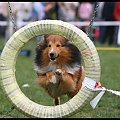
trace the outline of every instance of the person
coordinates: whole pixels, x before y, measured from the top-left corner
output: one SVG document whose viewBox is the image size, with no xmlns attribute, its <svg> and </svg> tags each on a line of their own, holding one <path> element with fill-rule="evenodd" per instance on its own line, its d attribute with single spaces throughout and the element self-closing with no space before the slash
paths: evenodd
<svg viewBox="0 0 120 120">
<path fill-rule="evenodd" d="M 32 7 L 32 21 L 34 21 L 43 20 L 45 17 L 45 2 L 33 2 Z M 44 37 L 42 36 L 38 35 L 40 36 L 36 36 L 35 39 L 37 43 Z"/>
<path fill-rule="evenodd" d="M 97 2 L 98 6 L 99 5 L 97 9 L 97 11 L 96 20 L 97 20 L 101 21 L 102 19 L 102 14 L 104 3 L 105 2 Z"/>
<path fill-rule="evenodd" d="M 76 19 L 76 11 L 79 4 L 78 2 L 58 2 L 58 7 L 59 5 L 58 12 L 58 19 L 64 21 L 68 22 L 73 21 L 77 20 Z"/>
<path fill-rule="evenodd" d="M 55 2 L 45 2 L 45 8 L 44 9 L 45 15 L 43 19 L 54 19 L 53 14 L 53 10 L 55 13 L 54 9 L 55 11 L 55 4 L 56 6 Z"/>
<path fill-rule="evenodd" d="M 108 44 L 111 45 L 114 43 L 114 39 L 115 27 L 113 26 L 101 26 L 100 29 L 100 36 L 99 41 L 101 44 L 105 44 L 105 42 L 107 42 L 108 39 Z M 115 20 L 114 17 L 114 13 L 113 15 L 114 11 L 114 6 L 113 2 L 104 2 L 102 13 L 102 20 L 105 21 L 114 21 Z"/>
<path fill-rule="evenodd" d="M 16 16 L 16 20 L 18 23 L 18 29 L 24 26 L 26 24 L 21 23 L 23 22 L 27 22 L 31 21 L 32 11 L 32 2 L 18 2 L 19 6 L 18 5 Z"/>
<path fill-rule="evenodd" d="M 3 22 L 7 21 L 7 4 L 4 2 L 0 2 L 0 21 L 5 21 Z M 7 26 L 5 26 L 1 25 L 0 28 L 0 37 L 1 35 L 4 39 L 5 38 Z"/>
<path fill-rule="evenodd" d="M 115 5 L 114 12 L 114 16 L 116 21 L 120 21 L 120 2 L 116 2 L 114 3 Z M 115 43 L 118 47 L 120 44 L 120 26 L 116 26 L 115 29 L 115 33 L 117 34 L 115 39 Z"/>
<path fill-rule="evenodd" d="M 32 7 L 32 20 L 34 21 L 39 20 L 43 20 L 45 16 L 45 10 L 44 12 L 45 7 L 44 2 L 33 2 Z"/>
<path fill-rule="evenodd" d="M 105 2 L 96 2 L 94 3 L 98 5 L 98 6 L 96 14 L 95 21 L 102 21 L 102 14 L 104 3 Z M 95 35 L 94 33 L 95 39 L 101 41 L 99 40 L 100 38 L 100 34 L 101 36 L 103 31 L 101 30 L 104 29 L 105 26 L 96 26 L 94 31 Z"/>
<path fill-rule="evenodd" d="M 78 11 L 78 16 L 80 20 L 80 21 L 89 22 L 90 22 L 91 16 L 93 12 L 93 6 L 91 2 L 82 2 L 79 4 Z M 88 30 L 88 26 L 84 26 L 80 28 L 85 32 L 89 31 Z"/>
</svg>

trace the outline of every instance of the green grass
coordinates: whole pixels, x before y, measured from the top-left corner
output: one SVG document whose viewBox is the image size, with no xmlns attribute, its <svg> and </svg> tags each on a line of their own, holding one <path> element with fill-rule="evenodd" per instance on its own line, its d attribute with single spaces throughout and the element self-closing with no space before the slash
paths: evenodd
<svg viewBox="0 0 120 120">
<path fill-rule="evenodd" d="M 27 57 L 19 55 L 17 59 L 16 68 L 16 75 L 17 81 L 21 90 L 28 98 L 37 103 L 44 105 L 53 105 L 53 102 L 51 97 L 49 97 L 47 93 L 35 83 L 36 74 L 35 73 L 33 69 L 34 63 L 34 56 L 36 43 L 33 39 L 33 41 L 31 41 L 24 46 L 23 49 L 27 48 L 32 50 L 32 55 L 29 57 Z M 120 97 L 110 93 L 105 93 L 105 94 L 100 101 L 95 109 L 92 109 L 88 102 L 84 107 L 82 107 L 78 113 L 70 117 L 73 118 L 120 118 Z M 102 72 L 101 75 L 101 81 L 100 81 L 103 86 L 109 89 L 118 90 L 120 91 L 120 51 L 98 51 L 98 52 L 100 59 Z M 10 110 L 12 104 L 11 103 L 4 93 L 0 85 L 0 113 L 1 115 L 5 114 L 6 111 Z M 9 115 L 15 118 L 27 117 L 24 114 L 15 109 Z M 61 102 L 63 103 L 67 101 L 69 99 L 65 96 L 62 96 L 61 98 Z M 2 49 L 4 45 L 2 44 L 4 43 L 3 39 L 0 39 L 0 49 Z M 30 87 L 24 88 L 22 86 L 23 84 L 27 84 L 26 83 L 30 85 Z M 96 46 L 101 46 L 100 44 L 96 43 Z M 101 45 L 104 46 L 109 46 L 107 45 Z"/>
</svg>

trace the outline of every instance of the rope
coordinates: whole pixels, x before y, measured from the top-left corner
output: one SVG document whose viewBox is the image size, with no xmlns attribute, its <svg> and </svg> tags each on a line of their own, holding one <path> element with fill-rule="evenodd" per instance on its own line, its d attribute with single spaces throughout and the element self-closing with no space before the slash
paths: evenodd
<svg viewBox="0 0 120 120">
<path fill-rule="evenodd" d="M 101 83 L 93 80 L 93 79 L 86 77 L 85 78 L 82 83 L 85 88 L 90 90 L 93 91 L 101 91 L 95 98 L 90 101 L 90 105 L 91 105 L 93 109 L 95 109 L 98 103 L 104 94 L 106 92 L 107 92 L 120 96 L 120 91 L 113 90 L 105 88 L 106 87 L 101 86 Z"/>
</svg>

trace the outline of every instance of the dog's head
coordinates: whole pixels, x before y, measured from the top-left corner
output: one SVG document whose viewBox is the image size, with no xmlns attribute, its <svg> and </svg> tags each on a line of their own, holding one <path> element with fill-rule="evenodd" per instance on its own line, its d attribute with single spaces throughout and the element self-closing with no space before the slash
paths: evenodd
<svg viewBox="0 0 120 120">
<path fill-rule="evenodd" d="M 48 58 L 49 57 L 51 61 L 55 61 L 58 57 L 59 59 L 59 57 L 64 46 L 68 40 L 62 36 L 60 35 L 46 35 L 44 38 L 45 41 L 47 45 L 48 54 Z"/>
<path fill-rule="evenodd" d="M 79 49 L 67 39 L 64 37 L 60 35 L 56 35 L 50 34 L 52 35 L 45 35 L 43 40 L 39 40 L 41 41 L 39 42 L 36 50 L 37 53 L 36 58 L 36 63 L 45 64 L 46 64 L 50 61 L 55 61 L 55 63 L 67 64 L 76 63 L 74 62 L 78 63 L 81 62 L 81 55 Z"/>
</svg>

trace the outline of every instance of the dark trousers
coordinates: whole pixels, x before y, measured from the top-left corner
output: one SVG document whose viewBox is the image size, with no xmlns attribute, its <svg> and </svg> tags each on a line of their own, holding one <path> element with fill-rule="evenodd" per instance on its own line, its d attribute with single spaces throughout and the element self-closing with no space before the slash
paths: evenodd
<svg viewBox="0 0 120 120">
<path fill-rule="evenodd" d="M 0 26 L 0 36 L 5 37 L 6 29 L 8 27 L 4 26 Z M 7 19 L 4 15 L 0 14 L 0 21 L 6 21 Z"/>
<path fill-rule="evenodd" d="M 115 30 L 115 26 L 101 26 L 99 28 L 100 32 L 100 36 L 99 40 L 100 38 L 100 43 L 103 44 L 106 42 L 107 42 L 108 39 L 108 44 L 110 45 L 114 43 L 114 36 Z"/>
<path fill-rule="evenodd" d="M 115 45 L 118 45 L 117 40 L 118 42 L 118 34 L 119 26 L 115 26 L 115 42 L 114 40 Z"/>
</svg>

